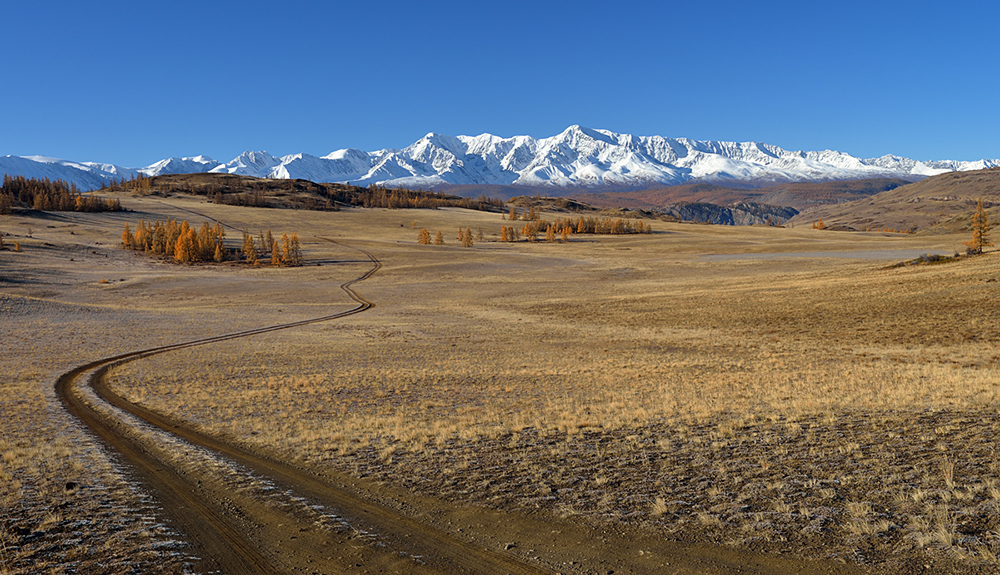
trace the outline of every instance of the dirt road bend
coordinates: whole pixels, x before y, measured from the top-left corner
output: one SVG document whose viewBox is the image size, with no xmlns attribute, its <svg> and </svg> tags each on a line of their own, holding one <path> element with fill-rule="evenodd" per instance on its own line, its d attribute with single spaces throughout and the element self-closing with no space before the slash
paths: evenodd
<svg viewBox="0 0 1000 575">
<path fill-rule="evenodd" d="M 232 573 L 330 573 L 349 572 L 454 573 L 543 573 L 507 554 L 488 551 L 468 541 L 455 538 L 372 498 L 370 494 L 344 483 L 340 485 L 306 471 L 222 441 L 128 401 L 112 392 L 104 381 L 110 368 L 157 354 L 341 318 L 366 311 L 374 305 L 356 293 L 351 286 L 376 274 L 382 263 L 368 251 L 359 250 L 372 262 L 369 270 L 339 287 L 358 305 L 350 310 L 302 321 L 264 327 L 123 354 L 82 365 L 59 377 L 55 386 L 66 409 L 84 423 L 111 448 L 119 452 L 136 477 L 157 496 L 168 516 L 190 539 L 202 561 L 199 570 Z"/>
</svg>

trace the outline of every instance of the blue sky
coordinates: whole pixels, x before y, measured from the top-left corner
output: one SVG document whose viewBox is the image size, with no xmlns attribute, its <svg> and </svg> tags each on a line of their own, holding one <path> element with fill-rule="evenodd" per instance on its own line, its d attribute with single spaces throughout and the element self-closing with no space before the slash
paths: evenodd
<svg viewBox="0 0 1000 575">
<path fill-rule="evenodd" d="M 427 133 L 551 136 L 574 124 L 640 135 L 765 142 L 793 150 L 835 149 L 866 158 L 891 153 L 921 160 L 1000 158 L 1000 74 L 996 69 L 1000 7 L 996 2 L 824 2 L 557 2 L 511 0 L 503 2 L 71 2 L 8 2 L 1 11 L 6 25 L 0 37 L 0 155 L 43 155 L 140 167 L 165 157 L 205 154 L 226 162 L 247 149 L 322 155 L 347 146 L 368 150 L 404 147 Z"/>
</svg>

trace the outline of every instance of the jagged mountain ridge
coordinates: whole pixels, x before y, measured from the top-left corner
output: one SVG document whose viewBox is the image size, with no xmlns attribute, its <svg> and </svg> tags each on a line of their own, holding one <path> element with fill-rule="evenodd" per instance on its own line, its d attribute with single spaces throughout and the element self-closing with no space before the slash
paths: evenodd
<svg viewBox="0 0 1000 575">
<path fill-rule="evenodd" d="M 724 184 L 762 185 L 789 182 L 843 180 L 880 177 L 894 177 L 915 180 L 940 173 L 981 169 L 1000 165 L 1000 160 L 958 161 L 919 161 L 891 155 L 865 160 L 837 151 L 790 151 L 760 142 L 722 142 L 633 135 L 571 126 L 558 135 L 539 139 L 527 136 L 501 137 L 488 134 L 456 137 L 431 133 L 405 148 L 366 152 L 355 149 L 342 149 L 322 157 L 299 153 L 280 157 L 263 152 L 245 152 L 226 164 L 205 156 L 166 159 L 143 168 L 126 168 L 109 164 L 67 161 L 38 156 L 0 156 L 0 173 L 67 180 L 84 189 L 94 189 L 110 179 L 129 178 L 139 174 L 154 175 L 209 172 L 289 179 L 428 188 L 445 185 L 509 185 L 552 187 L 633 189 L 697 181 Z"/>
</svg>

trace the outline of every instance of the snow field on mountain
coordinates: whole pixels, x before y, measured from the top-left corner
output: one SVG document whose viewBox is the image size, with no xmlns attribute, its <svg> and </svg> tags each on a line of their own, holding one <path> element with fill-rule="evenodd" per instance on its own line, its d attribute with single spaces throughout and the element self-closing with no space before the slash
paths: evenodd
<svg viewBox="0 0 1000 575">
<path fill-rule="evenodd" d="M 110 180 L 167 174 L 208 172 L 316 181 L 430 188 L 446 184 L 463 185 L 601 186 L 634 187 L 676 185 L 693 180 L 718 183 L 739 182 L 747 184 L 839 180 L 881 177 L 917 179 L 946 172 L 976 170 L 1000 165 L 998 158 L 973 161 L 919 161 L 891 155 L 866 160 L 838 151 L 789 151 L 773 145 L 756 142 L 703 141 L 623 134 L 573 125 L 556 136 L 538 139 L 527 136 L 501 137 L 489 134 L 453 137 L 432 132 L 402 150 L 386 149 L 370 152 L 353 149 L 341 149 L 322 157 L 301 153 L 277 157 L 262 151 L 247 151 L 226 164 L 205 156 L 164 159 L 143 168 L 127 168 L 105 163 L 77 162 L 39 156 L 0 156 L 0 174 L 66 180 L 85 190 L 97 189 Z"/>
</svg>

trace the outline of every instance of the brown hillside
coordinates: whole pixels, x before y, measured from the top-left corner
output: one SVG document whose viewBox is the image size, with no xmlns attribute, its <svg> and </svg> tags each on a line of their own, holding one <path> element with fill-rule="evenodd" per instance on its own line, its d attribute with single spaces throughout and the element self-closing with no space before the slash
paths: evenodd
<svg viewBox="0 0 1000 575">
<path fill-rule="evenodd" d="M 272 179 L 230 174 L 196 173 L 164 175 L 113 184 L 103 192 L 131 191 L 136 195 L 154 195 L 167 196 L 178 194 L 202 196 L 214 203 L 243 206 L 321 210 L 337 210 L 341 206 L 400 208 L 420 208 L 459 207 L 490 211 L 501 211 L 502 202 L 485 198 L 472 199 L 436 192 L 398 188 L 364 187 L 334 183 L 318 183 L 302 179 Z"/>
<path fill-rule="evenodd" d="M 821 218 L 827 226 L 851 228 L 859 231 L 884 229 L 922 231 L 926 233 L 951 233 L 968 228 L 970 215 L 975 208 L 976 200 L 982 197 L 987 208 L 1000 205 L 1000 169 L 964 172 L 951 172 L 928 178 L 918 182 L 880 193 L 871 197 L 834 205 L 817 206 L 802 212 L 789 223 L 796 225 L 810 224 Z"/>
<path fill-rule="evenodd" d="M 841 203 L 868 197 L 906 185 L 911 182 L 896 178 L 873 178 L 857 180 L 821 182 L 802 182 L 776 185 L 756 190 L 765 193 L 758 201 L 767 204 L 794 207 L 800 211 L 817 205 Z"/>
<path fill-rule="evenodd" d="M 594 207 L 569 198 L 562 198 L 539 196 L 517 196 L 507 201 L 506 205 L 521 208 L 533 207 L 547 211 L 560 212 L 586 212 L 599 211 Z"/>
<path fill-rule="evenodd" d="M 739 202 L 751 202 L 790 207 L 801 210 L 817 205 L 844 202 L 866 197 L 907 184 L 907 180 L 879 178 L 844 181 L 789 183 L 754 189 L 743 189 L 704 183 L 699 183 L 643 190 L 620 192 L 580 193 L 572 195 L 580 201 L 601 207 L 626 207 L 638 209 L 657 209 L 668 204 L 683 203 L 710 203 L 720 205 L 728 205 Z"/>
<path fill-rule="evenodd" d="M 732 188 L 705 183 L 698 183 L 652 189 L 617 192 L 586 192 L 574 194 L 573 197 L 579 201 L 606 208 L 621 207 L 636 209 L 658 209 L 668 204 L 681 203 L 708 203 L 724 205 L 745 201 L 758 201 L 762 194 L 761 190 Z"/>
</svg>

